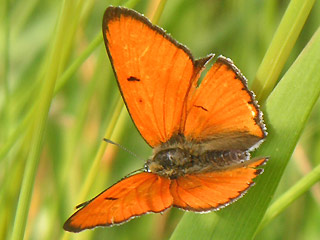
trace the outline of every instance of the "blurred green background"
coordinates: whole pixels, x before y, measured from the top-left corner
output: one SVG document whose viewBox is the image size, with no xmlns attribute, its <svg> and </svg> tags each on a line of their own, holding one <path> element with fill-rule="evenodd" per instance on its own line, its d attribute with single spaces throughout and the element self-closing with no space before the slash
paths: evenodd
<svg viewBox="0 0 320 240">
<path fill-rule="evenodd" d="M 21 0 L 15 1 L 1 0 L 0 41 L 0 197 L 0 239 L 13 239 L 15 235 L 29 239 L 169 239 L 184 212 L 174 209 L 161 214 L 151 214 L 133 220 L 123 225 L 110 228 L 101 228 L 76 234 L 65 233 L 62 228 L 63 223 L 72 213 L 77 204 L 90 199 L 127 174 L 144 166 L 143 161 L 114 146 L 107 146 L 101 141 L 105 136 L 133 151 L 142 159 L 148 159 L 152 150 L 139 135 L 126 111 L 119 112 L 119 93 L 102 40 L 101 24 L 104 11 L 110 5 L 125 5 L 149 16 L 157 5 L 156 1 L 85 1 L 79 0 L 57 1 Z M 158 23 L 163 28 L 177 40 L 187 46 L 196 58 L 203 57 L 210 53 L 221 54 L 232 59 L 249 81 L 253 81 L 274 34 L 289 4 L 289 0 L 207 0 L 203 1 L 171 0 L 166 3 Z M 277 217 L 257 235 L 255 239 L 320 239 L 320 187 L 319 182 Z M 281 195 L 303 176 L 320 163 L 320 107 L 318 101 L 312 112 L 292 158 L 289 162 L 273 199 Z M 320 21 L 320 4 L 318 0 L 314 5 L 292 50 L 279 78 L 286 72 L 318 28 Z M 18 222 L 16 214 L 23 179 L 26 174 L 30 174 L 26 184 L 30 184 L 31 193 L 26 192 L 26 206 L 24 214 L 27 218 L 24 233 L 24 222 Z M 45 109 L 46 97 L 50 106 L 49 114 L 43 114 L 36 109 Z M 11 235 L 22 230 L 22 234 Z M 28 165 L 32 158 L 33 164 Z"/>
</svg>

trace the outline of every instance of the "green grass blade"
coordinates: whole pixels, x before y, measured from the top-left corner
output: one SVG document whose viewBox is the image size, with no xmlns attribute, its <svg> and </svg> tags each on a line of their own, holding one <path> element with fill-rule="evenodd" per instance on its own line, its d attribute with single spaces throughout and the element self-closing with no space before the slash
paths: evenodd
<svg viewBox="0 0 320 240">
<path fill-rule="evenodd" d="M 4 52 L 2 56 L 1 56 L 3 63 L 3 70 L 2 75 L 0 82 L 1 89 L 0 92 L 4 94 L 4 107 L 2 110 L 0 107 L 0 121 L 4 126 L 2 133 L 0 136 L 0 144 L 4 142 L 9 132 L 9 124 L 8 124 L 10 121 L 9 116 L 10 118 L 9 109 L 10 104 L 9 81 L 9 75 L 10 63 L 9 54 L 10 44 L 9 37 L 10 39 L 9 30 L 10 26 L 9 13 L 9 4 L 10 4 L 8 0 L 4 0 L 6 1 L 3 1 L 3 18 L 2 25 L 3 29 L 1 29 L 1 33 L 3 34 L 4 38 L 4 44 L 3 42 L 4 48 Z M 0 66 L 1 67 L 2 63 Z"/>
<path fill-rule="evenodd" d="M 92 53 L 102 42 L 102 35 L 98 34 L 94 39 L 82 53 L 79 57 L 77 57 L 74 61 L 62 75 L 58 78 L 54 93 L 55 96 L 71 78 L 79 68 Z M 4 144 L 0 146 L 0 159 L 3 159 L 4 157 L 9 151 L 17 140 L 18 137 L 22 136 L 22 132 L 26 130 L 31 121 L 31 117 L 35 112 L 34 106 L 30 108 L 28 113 L 26 113 L 23 119 L 18 126 L 15 127 L 15 128 Z"/>
<path fill-rule="evenodd" d="M 318 165 L 318 166 L 305 176 L 291 188 L 286 192 L 270 206 L 266 212 L 264 217 L 262 220 L 257 232 L 258 232 L 262 229 L 284 210 L 293 202 L 307 191 L 316 183 L 320 181 L 320 165 Z"/>
<path fill-rule="evenodd" d="M 257 151 L 255 155 L 260 156 L 270 156 L 270 160 L 265 167 L 265 173 L 257 179 L 257 185 L 241 200 L 227 208 L 219 212 L 210 214 L 215 224 L 208 230 L 204 228 L 201 219 L 203 216 L 192 213 L 185 214 L 171 238 L 172 239 L 181 239 L 188 235 L 188 239 L 199 239 L 198 236 L 205 236 L 201 239 L 252 239 L 260 222 L 261 221 L 275 191 L 284 170 L 304 127 L 310 113 L 320 93 L 320 73 L 318 69 L 320 64 L 320 30 L 318 30 L 295 62 L 288 71 L 268 98 L 264 108 L 265 117 L 268 128 L 269 135 L 266 141 L 261 148 Z M 205 230 L 207 234 L 200 233 Z"/>
<path fill-rule="evenodd" d="M 66 83 L 75 73 L 79 68 L 98 46 L 103 43 L 103 38 L 101 34 L 99 33 L 83 52 L 82 52 L 80 56 L 76 58 L 74 62 L 68 68 L 58 80 L 57 83 L 54 94 L 55 94 L 61 90 L 61 89 Z"/>
<path fill-rule="evenodd" d="M 33 126 L 34 132 L 30 151 L 26 162 L 26 166 L 22 183 L 15 219 L 12 236 L 11 237 L 12 240 L 19 239 L 23 239 L 32 194 L 32 190 L 42 148 L 43 139 L 49 110 L 54 91 L 55 84 L 59 71 L 59 62 L 61 55 L 61 51 L 58 51 L 63 43 L 64 33 L 64 28 L 67 23 L 69 8 L 72 8 L 72 2 L 66 1 L 62 13 L 58 26 L 57 34 L 55 39 L 50 58 L 48 59 L 47 70 L 43 84 L 42 83 L 40 94 L 36 108 L 37 110 L 34 118 L 34 122 Z"/>
<path fill-rule="evenodd" d="M 292 0 L 289 5 L 283 18 L 278 28 L 259 68 L 252 86 L 252 90 L 256 93 L 258 100 L 263 101 L 265 100 L 275 86 L 281 72 L 302 29 L 302 28 L 306 21 L 315 2 L 315 0 Z"/>
</svg>

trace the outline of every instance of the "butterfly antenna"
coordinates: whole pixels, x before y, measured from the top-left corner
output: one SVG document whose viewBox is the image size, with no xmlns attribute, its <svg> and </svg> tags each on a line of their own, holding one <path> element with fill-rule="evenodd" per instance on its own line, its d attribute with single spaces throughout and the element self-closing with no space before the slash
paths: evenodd
<svg viewBox="0 0 320 240">
<path fill-rule="evenodd" d="M 104 138 L 103 140 L 106 142 L 114 145 L 117 146 L 123 150 L 124 150 L 137 158 L 141 160 L 145 161 L 145 160 L 137 155 L 133 152 L 129 150 L 123 146 L 119 144 L 114 142 L 109 139 Z"/>
</svg>

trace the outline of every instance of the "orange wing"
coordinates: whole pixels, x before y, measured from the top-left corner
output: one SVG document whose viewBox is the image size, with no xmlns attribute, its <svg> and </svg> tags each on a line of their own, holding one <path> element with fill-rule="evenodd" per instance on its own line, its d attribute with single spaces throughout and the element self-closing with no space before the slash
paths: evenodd
<svg viewBox="0 0 320 240">
<path fill-rule="evenodd" d="M 136 126 L 148 144 L 154 147 L 162 142 L 166 142 L 173 134 L 178 132 L 186 112 L 186 97 L 192 85 L 195 81 L 205 63 L 211 58 L 211 56 L 195 61 L 188 49 L 184 46 L 178 43 L 168 35 L 160 28 L 151 24 L 149 20 L 135 11 L 119 7 L 108 7 L 104 15 L 103 22 L 103 33 L 106 47 L 124 100 L 128 110 Z"/>
<path fill-rule="evenodd" d="M 89 229 L 99 226 L 110 226 L 122 223 L 136 216 L 139 216 L 151 212 L 161 212 L 172 206 L 172 197 L 170 193 L 170 180 L 151 173 L 143 172 L 124 179 L 114 185 L 91 200 L 87 203 L 83 204 L 84 206 L 70 217 L 64 224 L 64 229 L 73 232 L 79 232 L 85 229 Z"/>
<path fill-rule="evenodd" d="M 208 72 L 200 85 L 194 92 L 189 95 L 188 104 L 188 112 L 184 130 L 184 134 L 188 140 L 204 141 L 209 142 L 218 149 L 227 150 L 233 149 L 246 150 L 255 145 L 266 136 L 265 126 L 262 121 L 262 115 L 254 98 L 254 94 L 248 90 L 247 83 L 245 78 L 230 60 L 220 56 Z"/>
<path fill-rule="evenodd" d="M 240 198 L 254 184 L 253 179 L 258 175 L 262 173 L 264 169 L 254 169 L 264 163 L 268 159 L 264 158 L 262 159 L 251 159 L 249 165 L 222 171 L 202 173 L 180 177 L 172 181 L 170 190 L 173 197 L 173 206 L 186 210 L 190 210 L 199 212 L 203 211 L 216 210 L 229 204 Z"/>
</svg>

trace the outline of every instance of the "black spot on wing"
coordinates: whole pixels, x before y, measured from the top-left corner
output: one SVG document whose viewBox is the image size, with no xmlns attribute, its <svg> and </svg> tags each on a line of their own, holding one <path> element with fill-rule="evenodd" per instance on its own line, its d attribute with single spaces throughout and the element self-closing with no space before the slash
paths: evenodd
<svg viewBox="0 0 320 240">
<path fill-rule="evenodd" d="M 107 200 L 117 200 L 119 198 L 109 197 L 104 198 Z"/>
<path fill-rule="evenodd" d="M 200 108 L 205 111 L 208 111 L 208 109 L 207 109 L 202 106 L 200 106 L 194 105 L 194 107 Z"/>
<path fill-rule="evenodd" d="M 126 79 L 129 81 L 139 81 L 141 80 L 135 77 L 131 76 L 130 77 Z"/>
</svg>

